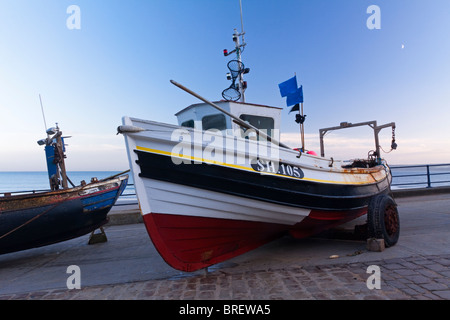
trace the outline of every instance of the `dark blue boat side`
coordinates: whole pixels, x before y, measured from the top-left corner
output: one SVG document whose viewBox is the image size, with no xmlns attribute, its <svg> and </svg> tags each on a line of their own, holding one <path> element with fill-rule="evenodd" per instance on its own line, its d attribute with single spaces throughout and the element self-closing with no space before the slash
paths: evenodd
<svg viewBox="0 0 450 320">
<path fill-rule="evenodd" d="M 107 215 L 127 185 L 128 175 L 103 180 L 74 188 L 48 192 L 11 196 L 0 197 L 0 254 L 13 252 L 47 245 L 71 239 L 90 233 L 108 222 Z"/>
</svg>

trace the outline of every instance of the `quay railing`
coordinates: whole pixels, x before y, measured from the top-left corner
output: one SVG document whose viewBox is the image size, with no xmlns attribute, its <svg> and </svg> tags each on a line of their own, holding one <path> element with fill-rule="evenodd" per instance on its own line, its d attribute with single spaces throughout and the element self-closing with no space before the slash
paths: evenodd
<svg viewBox="0 0 450 320">
<path fill-rule="evenodd" d="M 393 180 L 392 181 L 391 186 L 397 189 L 416 188 L 424 187 L 429 188 L 446 185 L 450 186 L 450 163 L 446 164 L 437 164 L 415 165 L 390 165 Z M 115 204 L 117 206 L 133 204 L 138 204 L 135 191 L 134 184 L 129 183 L 123 193 L 119 198 L 121 201 Z M 50 190 L 29 190 L 31 191 L 0 192 L 0 196 L 45 192 Z"/>
<path fill-rule="evenodd" d="M 116 202 L 115 206 L 121 206 L 138 204 L 136 192 L 134 188 L 134 184 L 131 184 L 129 183 L 122 194 L 119 198 L 119 200 L 123 200 L 125 199 L 129 200 L 131 197 L 134 202 L 126 202 L 120 201 Z"/>
<path fill-rule="evenodd" d="M 430 188 L 437 186 L 450 185 L 450 164 L 428 164 L 424 165 L 412 165 L 398 166 L 396 165 L 390 166 L 393 180 L 391 185 L 394 187 L 406 188 L 410 187 L 415 188 L 423 187 Z"/>
<path fill-rule="evenodd" d="M 449 185 L 450 187 L 450 163 L 448 164 L 437 164 L 415 165 L 406 165 L 402 166 L 398 165 L 394 165 L 390 166 L 393 178 L 391 186 L 399 189 L 418 188 L 422 187 L 431 188 L 436 186 Z M 134 184 L 128 184 L 127 188 L 120 198 L 131 197 L 136 198 L 136 192 L 135 194 Z M 118 206 L 127 204 L 116 203 Z"/>
<path fill-rule="evenodd" d="M 422 187 L 431 188 L 436 186 L 449 185 L 450 187 L 450 163 L 446 164 L 436 164 L 414 165 L 394 165 L 390 166 L 393 180 L 392 181 L 391 186 L 397 189 L 419 188 Z M 120 198 L 122 199 L 129 197 L 136 198 L 136 192 L 135 194 L 134 184 L 128 184 L 127 188 Z M 116 203 L 116 206 L 125 205 L 127 203 Z M 137 198 L 136 203 L 137 205 Z"/>
</svg>

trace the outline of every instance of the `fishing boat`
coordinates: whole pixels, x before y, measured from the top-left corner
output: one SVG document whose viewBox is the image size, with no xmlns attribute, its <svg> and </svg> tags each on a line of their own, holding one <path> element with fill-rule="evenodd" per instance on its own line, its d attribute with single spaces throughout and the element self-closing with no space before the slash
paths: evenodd
<svg viewBox="0 0 450 320">
<path fill-rule="evenodd" d="M 376 121 L 354 124 L 342 123 L 339 127 L 321 129 L 321 135 L 329 131 L 363 125 L 369 125 L 375 132 L 375 150 L 370 153 L 367 159 L 337 160 L 332 157 L 325 157 L 323 143 L 320 157 L 304 147 L 293 149 L 280 142 L 281 108 L 245 102 L 246 83 L 242 76 L 250 71 L 243 65 L 240 54 L 245 43 L 243 30 L 240 34 L 235 30 L 233 37 L 235 48 L 231 53 L 224 49 L 224 56 L 236 52 L 238 58 L 229 62 L 231 86 L 222 93 L 224 100 L 212 102 L 175 81 L 171 83 L 200 99 L 202 103 L 191 105 L 177 113 L 178 124 L 174 125 L 125 116 L 117 130 L 124 136 L 129 161 L 144 222 L 152 242 L 165 261 L 175 269 L 190 272 L 222 262 L 253 249 L 288 233 L 297 239 L 307 237 L 368 214 L 369 237 L 385 240 L 386 247 L 394 245 L 399 237 L 398 211 L 390 189 L 391 173 L 388 164 L 380 156 L 378 133 L 382 128 L 395 127 L 395 123 L 377 126 Z M 303 125 L 303 102 L 297 120 Z M 396 148 L 394 134 L 392 148 Z"/>
<path fill-rule="evenodd" d="M 123 173 L 103 179 L 92 178 L 89 183 L 82 181 L 79 186 L 68 187 L 68 183 L 72 184 L 65 170 L 64 158 L 66 157 L 62 133 L 57 126 L 47 131 L 47 138 L 37 142 L 41 145 L 45 145 L 50 187 L 49 191 L 27 192 L 12 192 L 0 194 L 0 254 L 9 253 L 43 246 L 71 239 L 94 232 L 108 222 L 107 214 L 127 185 L 128 176 Z"/>
</svg>

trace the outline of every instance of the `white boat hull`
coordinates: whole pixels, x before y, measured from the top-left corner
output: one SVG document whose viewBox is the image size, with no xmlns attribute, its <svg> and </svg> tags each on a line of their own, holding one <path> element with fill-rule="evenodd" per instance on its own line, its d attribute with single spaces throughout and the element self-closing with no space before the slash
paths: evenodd
<svg viewBox="0 0 450 320">
<path fill-rule="evenodd" d="M 218 132 L 205 132 L 149 121 L 124 117 L 121 131 L 124 135 L 137 195 L 148 232 L 160 254 L 174 268 L 185 271 L 193 271 L 220 262 L 257 247 L 287 232 L 297 237 L 305 237 L 353 219 L 366 213 L 371 197 L 389 192 L 390 172 L 386 164 L 369 168 L 344 168 L 345 163 L 300 153 L 296 151 L 277 147 L 269 143 L 247 140 L 233 136 L 225 136 Z"/>
</svg>

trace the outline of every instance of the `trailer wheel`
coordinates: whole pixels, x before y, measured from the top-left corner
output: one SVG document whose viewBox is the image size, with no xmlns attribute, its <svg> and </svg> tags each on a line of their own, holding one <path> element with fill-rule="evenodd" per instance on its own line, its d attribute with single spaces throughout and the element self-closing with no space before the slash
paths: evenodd
<svg viewBox="0 0 450 320">
<path fill-rule="evenodd" d="M 368 210 L 368 226 L 369 238 L 384 239 L 386 247 L 390 247 L 396 244 L 399 238 L 400 230 L 400 225 L 399 216 L 396 203 L 389 195 L 379 195 L 371 199 Z"/>
</svg>

